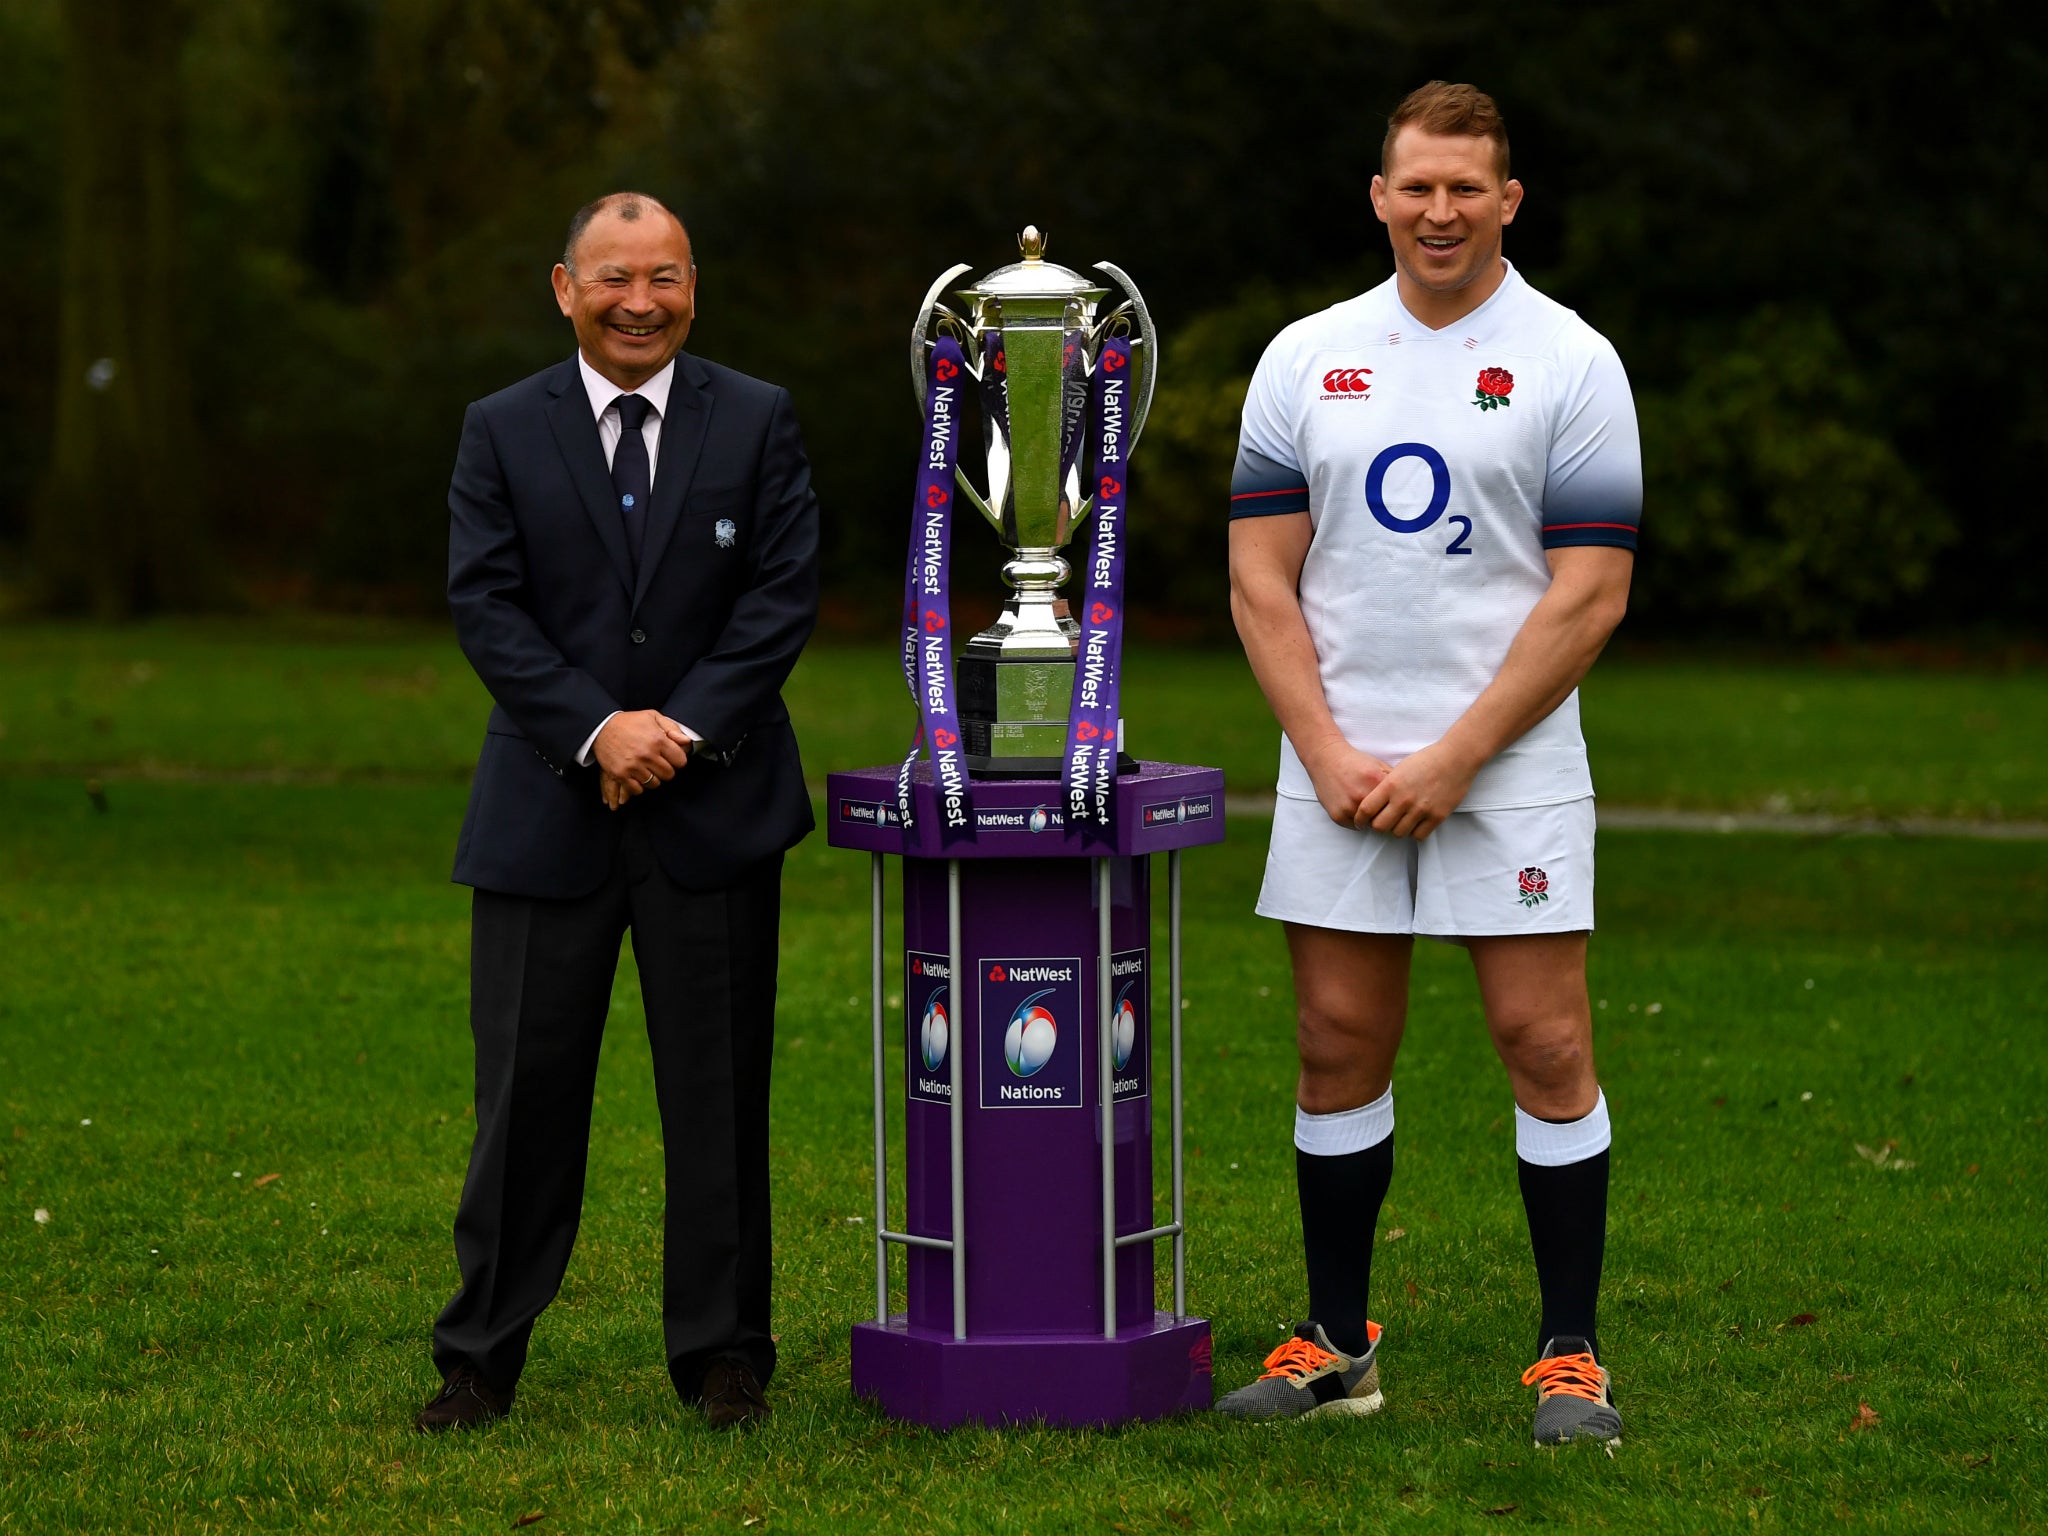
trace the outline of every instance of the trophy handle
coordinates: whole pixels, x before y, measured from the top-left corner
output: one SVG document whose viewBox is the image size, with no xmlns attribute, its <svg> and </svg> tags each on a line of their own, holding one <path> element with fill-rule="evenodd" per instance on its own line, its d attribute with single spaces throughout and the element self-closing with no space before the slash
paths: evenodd
<svg viewBox="0 0 2048 1536">
<path fill-rule="evenodd" d="M 910 367 L 917 408 L 922 412 L 926 402 L 926 350 L 930 345 L 929 331 L 934 310 L 944 308 L 939 303 L 940 295 L 961 276 L 974 270 L 967 264 L 957 264 L 940 276 L 928 290 L 913 327 L 910 351 Z M 993 527 L 1001 532 L 1001 521 L 981 494 L 968 479 L 963 468 L 956 468 L 956 482 L 969 501 Z"/>
<path fill-rule="evenodd" d="M 1156 330 L 1148 308 L 1137 286 L 1120 268 L 1109 262 L 1096 263 L 1096 270 L 1104 272 L 1120 284 L 1129 296 L 1130 305 L 1134 313 L 1140 342 L 1139 371 L 1133 407 L 1128 451 L 1134 451 L 1149 412 L 1158 368 L 1158 347 Z"/>
<path fill-rule="evenodd" d="M 910 367 L 914 394 L 918 409 L 922 412 L 926 399 L 926 349 L 930 344 L 929 332 L 932 316 L 943 291 L 963 274 L 973 270 L 968 264 L 957 264 L 939 277 L 928 290 L 913 327 L 910 351 Z"/>
</svg>

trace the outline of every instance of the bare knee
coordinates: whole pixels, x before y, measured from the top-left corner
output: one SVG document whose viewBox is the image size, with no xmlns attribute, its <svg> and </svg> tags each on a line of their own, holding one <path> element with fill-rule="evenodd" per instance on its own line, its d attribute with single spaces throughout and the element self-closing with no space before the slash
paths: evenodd
<svg viewBox="0 0 2048 1536">
<path fill-rule="evenodd" d="M 1289 923 L 1287 930 L 1297 998 L 1297 1039 L 1301 1068 L 1298 1103 L 1311 1114 L 1335 1113 L 1365 1105 L 1385 1093 L 1405 1022 L 1411 940 L 1407 936 L 1342 933 Z"/>
<path fill-rule="evenodd" d="M 1367 1034 L 1356 1019 L 1305 1000 L 1297 1004 L 1297 1046 L 1304 1075 L 1320 1076 L 1340 1070 L 1355 1057 Z"/>
<path fill-rule="evenodd" d="M 1322 1006 L 1306 999 L 1297 1006 L 1297 1042 L 1301 1068 L 1297 1102 L 1310 1113 L 1332 1113 L 1369 1103 L 1385 1092 L 1402 1032 L 1402 1019 L 1384 1019 L 1360 1011 Z"/>
<path fill-rule="evenodd" d="M 1527 1112 L 1543 1118 L 1573 1118 L 1588 1112 L 1597 1095 L 1590 1031 L 1580 1019 L 1534 1017 L 1493 1020 L 1492 1031 L 1496 1047 L 1515 1087 L 1518 1101 Z"/>
</svg>

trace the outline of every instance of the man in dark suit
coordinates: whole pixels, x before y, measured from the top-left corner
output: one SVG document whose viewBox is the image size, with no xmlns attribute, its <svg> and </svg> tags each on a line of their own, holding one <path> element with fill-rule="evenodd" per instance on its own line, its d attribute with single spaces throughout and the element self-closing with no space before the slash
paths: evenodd
<svg viewBox="0 0 2048 1536">
<path fill-rule="evenodd" d="M 666 1157 L 665 1343 L 675 1388 L 720 1427 L 766 1416 L 762 1387 L 771 1374 L 768 1113 L 782 855 L 814 825 L 794 735 L 779 692 L 816 620 L 817 508 L 788 392 L 681 352 L 694 315 L 696 274 L 687 230 L 659 201 L 622 192 L 578 211 L 553 282 L 562 313 L 573 321 L 579 354 L 469 407 L 451 485 L 450 600 L 462 648 L 495 700 L 459 840 L 453 879 L 473 887 L 471 1020 L 476 1052 L 476 1135 L 454 1232 L 462 1285 L 434 1325 L 434 1358 L 445 1384 L 415 1422 L 428 1431 L 497 1419 L 509 1409 L 535 1321 L 561 1284 L 579 1223 L 595 1071 L 623 933 L 630 928 L 645 1001 Z"/>
</svg>

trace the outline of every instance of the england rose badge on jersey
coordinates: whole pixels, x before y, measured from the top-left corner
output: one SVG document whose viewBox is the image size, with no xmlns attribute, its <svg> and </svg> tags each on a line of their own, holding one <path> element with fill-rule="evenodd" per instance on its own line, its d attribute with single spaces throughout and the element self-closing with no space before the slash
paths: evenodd
<svg viewBox="0 0 2048 1536">
<path fill-rule="evenodd" d="M 1497 367 L 1489 367 L 1480 371 L 1477 377 L 1475 395 L 1472 403 L 1487 411 L 1512 404 L 1509 398 L 1514 386 L 1513 375 L 1507 370 Z"/>
<path fill-rule="evenodd" d="M 1520 870 L 1518 876 L 1518 899 L 1526 908 L 1532 908 L 1549 901 L 1549 882 L 1546 872 L 1539 867 L 1532 866 Z"/>
</svg>

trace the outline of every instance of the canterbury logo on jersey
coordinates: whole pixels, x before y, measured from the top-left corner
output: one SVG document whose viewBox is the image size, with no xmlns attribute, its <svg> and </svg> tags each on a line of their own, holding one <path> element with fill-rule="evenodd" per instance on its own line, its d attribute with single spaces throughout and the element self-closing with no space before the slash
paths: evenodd
<svg viewBox="0 0 2048 1536">
<path fill-rule="evenodd" d="M 1366 396 L 1371 386 L 1368 380 L 1373 370 L 1363 368 L 1342 368 L 1329 371 L 1323 377 L 1324 399 L 1341 398 L 1361 398 Z"/>
</svg>

